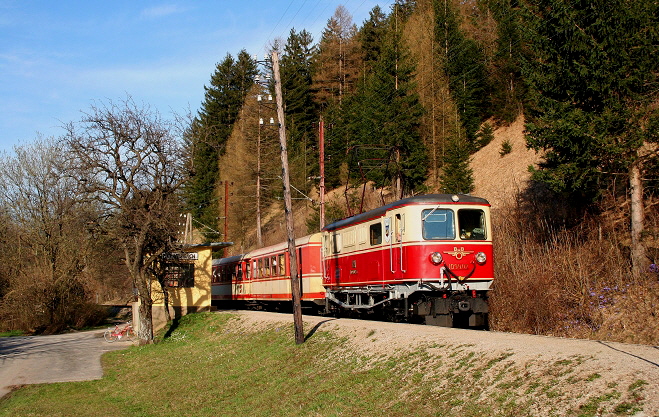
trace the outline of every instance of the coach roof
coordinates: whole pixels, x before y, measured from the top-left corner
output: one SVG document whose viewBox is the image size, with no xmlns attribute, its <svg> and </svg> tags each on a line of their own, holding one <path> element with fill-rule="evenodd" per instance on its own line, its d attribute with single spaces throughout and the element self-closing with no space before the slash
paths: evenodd
<svg viewBox="0 0 659 417">
<path fill-rule="evenodd" d="M 340 229 L 347 226 L 360 223 L 382 216 L 388 211 L 398 207 L 406 205 L 427 204 L 471 204 L 490 205 L 486 199 L 463 194 L 428 194 L 426 195 L 420 195 L 399 200 L 372 210 L 343 219 L 332 223 L 324 227 L 322 231 L 330 231 Z M 454 202 L 454 196 L 457 196 L 458 200 Z"/>
</svg>

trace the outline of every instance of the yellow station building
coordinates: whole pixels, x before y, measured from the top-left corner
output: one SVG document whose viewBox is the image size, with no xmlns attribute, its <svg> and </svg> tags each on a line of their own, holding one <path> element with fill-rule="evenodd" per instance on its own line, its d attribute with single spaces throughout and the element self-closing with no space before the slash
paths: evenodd
<svg viewBox="0 0 659 417">
<path fill-rule="evenodd" d="M 167 292 L 169 313 L 172 319 L 178 318 L 189 313 L 211 311 L 212 255 L 213 251 L 231 246 L 233 242 L 215 242 L 183 246 L 180 251 L 163 254 L 165 269 L 165 287 Z M 153 304 L 153 321 L 154 329 L 164 326 L 166 321 L 165 299 L 159 283 L 154 279 L 151 284 Z M 134 305 L 133 312 L 135 318 L 138 310 Z M 133 321 L 138 324 L 138 319 Z"/>
</svg>

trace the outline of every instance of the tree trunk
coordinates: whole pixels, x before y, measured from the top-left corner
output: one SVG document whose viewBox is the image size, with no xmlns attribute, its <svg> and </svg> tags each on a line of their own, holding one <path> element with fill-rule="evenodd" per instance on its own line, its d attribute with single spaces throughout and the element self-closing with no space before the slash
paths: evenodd
<svg viewBox="0 0 659 417">
<path fill-rule="evenodd" d="M 290 270 L 291 286 L 296 344 L 304 343 L 304 337 L 301 304 L 301 287 L 298 275 L 297 261 L 294 231 L 294 224 L 288 167 L 288 162 L 286 138 L 285 119 L 283 108 L 283 103 L 279 70 L 278 54 L 275 50 L 272 54 L 273 68 L 275 83 L 277 110 L 279 125 L 279 131 L 281 155 L 283 188 L 285 208 L 286 223 Z"/>
<path fill-rule="evenodd" d="M 152 343 L 153 339 L 152 303 L 151 297 L 149 296 L 144 297 L 140 291 L 139 321 L 138 336 L 140 340 L 140 344 Z"/>
<path fill-rule="evenodd" d="M 632 165 L 629 172 L 631 205 L 630 206 L 631 228 L 631 257 L 633 272 L 637 274 L 645 269 L 647 262 L 646 250 L 642 240 L 642 234 L 644 230 L 644 214 L 643 187 L 641 175 L 641 160 L 636 160 Z"/>
</svg>

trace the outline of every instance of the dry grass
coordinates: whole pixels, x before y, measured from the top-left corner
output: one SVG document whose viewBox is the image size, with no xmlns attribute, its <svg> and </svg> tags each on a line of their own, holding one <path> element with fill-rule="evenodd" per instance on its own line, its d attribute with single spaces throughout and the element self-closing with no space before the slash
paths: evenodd
<svg viewBox="0 0 659 417">
<path fill-rule="evenodd" d="M 648 272 L 636 277 L 631 273 L 628 252 L 623 240 L 626 231 L 607 226 L 603 216 L 586 220 L 579 227 L 558 231 L 546 224 L 538 223 L 535 227 L 532 220 L 513 209 L 508 211 L 499 211 L 495 218 L 496 282 L 491 301 L 491 327 L 495 330 L 649 344 L 659 344 L 659 327 L 656 322 L 659 315 L 659 285 L 657 274 Z"/>
</svg>

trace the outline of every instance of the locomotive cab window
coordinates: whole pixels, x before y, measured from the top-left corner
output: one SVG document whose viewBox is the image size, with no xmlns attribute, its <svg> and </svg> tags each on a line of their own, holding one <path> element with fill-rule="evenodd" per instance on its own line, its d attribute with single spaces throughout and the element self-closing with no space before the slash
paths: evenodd
<svg viewBox="0 0 659 417">
<path fill-rule="evenodd" d="M 422 211 L 422 228 L 423 238 L 427 240 L 440 240 L 455 239 L 454 215 L 453 211 L 448 209 L 436 209 L 427 209 Z"/>
<path fill-rule="evenodd" d="M 486 233 L 485 214 L 483 210 L 475 209 L 460 209 L 458 212 L 458 222 L 460 230 L 460 238 L 464 240 L 482 240 L 486 239 Z"/>
</svg>

